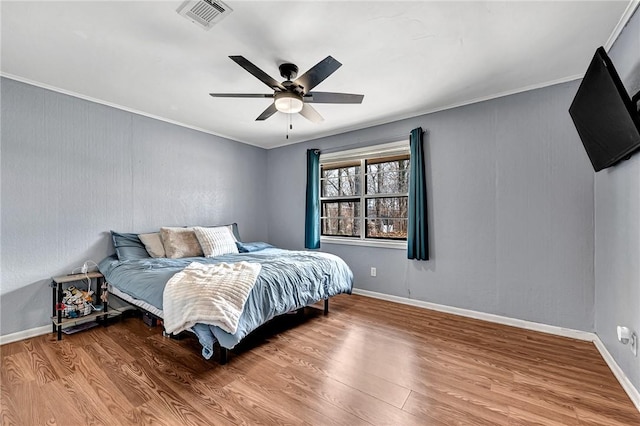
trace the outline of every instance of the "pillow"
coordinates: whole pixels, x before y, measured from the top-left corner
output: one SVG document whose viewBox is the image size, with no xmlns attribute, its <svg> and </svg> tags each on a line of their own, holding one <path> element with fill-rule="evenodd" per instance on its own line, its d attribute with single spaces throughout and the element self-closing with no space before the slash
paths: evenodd
<svg viewBox="0 0 640 426">
<path fill-rule="evenodd" d="M 164 246 L 159 232 L 154 233 L 140 234 L 138 236 L 141 241 L 144 245 L 147 251 L 151 257 L 156 258 L 162 258 L 166 257 Z"/>
<path fill-rule="evenodd" d="M 231 234 L 234 240 L 235 241 L 239 241 L 238 235 L 237 232 L 237 226 L 234 222 L 234 224 L 225 225 L 213 226 L 209 226 L 204 228 L 227 228 Z"/>
<path fill-rule="evenodd" d="M 160 231 L 162 241 L 165 251 L 166 257 L 176 259 L 174 258 L 195 257 L 202 257 L 203 255 L 202 249 L 194 232 L 193 228 L 166 227 L 162 227 Z"/>
<path fill-rule="evenodd" d="M 229 226 L 213 227 L 214 228 L 196 227 L 193 228 L 204 253 L 205 257 L 213 257 L 231 253 L 238 253 L 235 238 Z"/>
<path fill-rule="evenodd" d="M 236 241 L 236 245 L 240 253 L 246 253 L 258 251 L 268 248 L 272 248 L 275 247 L 265 242 L 242 242 Z"/>
<path fill-rule="evenodd" d="M 232 224 L 218 225 L 195 225 L 190 227 L 192 227 L 199 226 L 197 227 L 211 228 L 224 227 L 228 227 L 231 231 L 233 236 L 236 241 L 240 241 L 241 240 L 239 234 L 238 227 L 237 223 L 230 223 Z"/>
<path fill-rule="evenodd" d="M 234 222 L 234 223 L 227 225 L 226 226 L 230 227 L 233 235 L 236 241 L 240 241 L 240 239 L 238 227 L 237 223 Z"/>
<path fill-rule="evenodd" d="M 144 245 L 139 238 L 137 234 L 129 233 L 120 233 L 111 231 L 112 239 L 115 250 L 119 260 L 121 261 L 142 259 L 150 257 Z"/>
</svg>

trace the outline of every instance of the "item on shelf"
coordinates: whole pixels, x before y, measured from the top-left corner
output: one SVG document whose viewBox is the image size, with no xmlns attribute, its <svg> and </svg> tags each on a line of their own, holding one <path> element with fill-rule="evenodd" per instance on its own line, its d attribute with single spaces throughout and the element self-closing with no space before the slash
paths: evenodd
<svg viewBox="0 0 640 426">
<path fill-rule="evenodd" d="M 98 322 L 94 321 L 90 321 L 84 323 L 69 327 L 63 329 L 62 332 L 68 335 L 72 334 L 89 329 L 95 327 L 99 325 Z"/>
<path fill-rule="evenodd" d="M 82 291 L 73 286 L 71 286 L 63 291 L 63 296 L 62 303 L 64 307 L 62 310 L 63 317 L 68 318 L 76 318 L 90 314 L 92 311 L 93 291 Z"/>
</svg>

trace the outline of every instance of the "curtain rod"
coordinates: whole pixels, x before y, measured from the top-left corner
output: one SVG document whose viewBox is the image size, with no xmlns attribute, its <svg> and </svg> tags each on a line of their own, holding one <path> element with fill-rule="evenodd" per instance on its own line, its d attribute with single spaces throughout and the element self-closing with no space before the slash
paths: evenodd
<svg viewBox="0 0 640 426">
<path fill-rule="evenodd" d="M 407 134 L 386 136 L 386 137 L 377 139 L 372 141 L 366 140 L 338 147 L 333 147 L 325 149 L 319 149 L 321 153 L 327 154 L 331 153 L 336 152 L 368 146 L 374 146 L 382 144 L 405 140 L 409 141 L 410 132 L 405 133 Z"/>
</svg>

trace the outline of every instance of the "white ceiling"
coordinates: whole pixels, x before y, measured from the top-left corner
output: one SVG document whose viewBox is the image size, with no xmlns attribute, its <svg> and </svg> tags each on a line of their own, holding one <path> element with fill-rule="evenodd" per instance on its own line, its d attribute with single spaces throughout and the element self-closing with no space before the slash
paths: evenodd
<svg viewBox="0 0 640 426">
<path fill-rule="evenodd" d="M 598 45 L 609 47 L 637 3 L 628 1 L 467 2 L 395 1 L 227 1 L 233 12 L 208 32 L 176 13 L 181 1 L 145 1 L 1 2 L 1 67 L 2 75 L 258 146 L 269 148 L 352 130 L 580 77 Z M 319 91 L 360 93 L 365 95 L 362 105 L 313 104 L 326 121 L 315 125 L 297 114 L 291 117 L 293 129 L 285 140 L 289 115 L 278 113 L 262 123 L 254 120 L 271 103 L 270 99 L 210 98 L 209 92 L 270 93 L 269 88 L 229 59 L 228 55 L 242 55 L 280 82 L 279 63 L 294 62 L 302 73 L 330 54 L 344 65 L 315 89 Z"/>
</svg>

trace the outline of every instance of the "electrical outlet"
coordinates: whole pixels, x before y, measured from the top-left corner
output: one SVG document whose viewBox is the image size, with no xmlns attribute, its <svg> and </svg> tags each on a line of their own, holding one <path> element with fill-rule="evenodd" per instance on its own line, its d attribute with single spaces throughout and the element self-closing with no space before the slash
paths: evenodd
<svg viewBox="0 0 640 426">
<path fill-rule="evenodd" d="M 636 355 L 637 357 L 638 345 L 638 338 L 636 334 L 634 333 L 633 332 L 630 338 L 630 344 L 631 350 L 635 357 Z"/>
<path fill-rule="evenodd" d="M 371 267 L 371 272 L 370 270 L 371 277 L 376 277 L 377 273 L 377 271 L 375 267 Z"/>
</svg>

